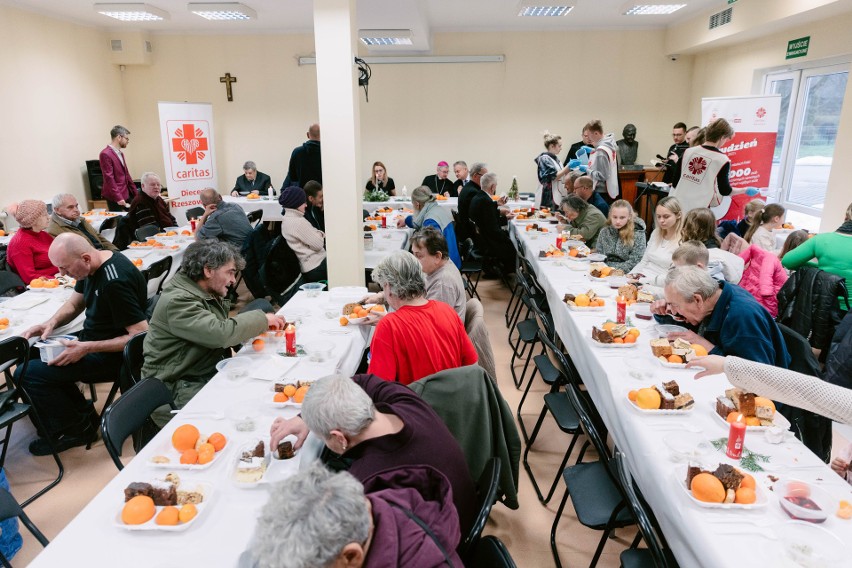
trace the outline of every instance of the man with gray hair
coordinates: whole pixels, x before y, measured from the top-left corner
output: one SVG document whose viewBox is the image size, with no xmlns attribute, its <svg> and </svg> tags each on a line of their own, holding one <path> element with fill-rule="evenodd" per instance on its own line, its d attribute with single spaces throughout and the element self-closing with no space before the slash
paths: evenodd
<svg viewBox="0 0 852 568">
<path fill-rule="evenodd" d="M 74 233 L 87 239 L 96 250 L 107 250 L 118 252 L 117 248 L 97 231 L 92 226 L 81 214 L 78 202 L 75 196 L 69 193 L 60 193 L 53 197 L 52 204 L 53 212 L 46 232 L 55 237 L 63 233 Z"/>
<path fill-rule="evenodd" d="M 232 196 L 244 196 L 252 194 L 266 193 L 269 188 L 273 187 L 270 176 L 262 172 L 258 171 L 255 162 L 251 161 L 246 161 L 243 167 L 244 174 L 240 176 L 236 179 L 235 185 L 231 193 Z"/>
<path fill-rule="evenodd" d="M 101 195 L 108 203 L 109 211 L 124 211 L 128 209 L 132 200 L 138 192 L 128 169 L 122 150 L 126 148 L 129 142 L 130 130 L 120 125 L 116 125 L 110 130 L 111 143 L 102 150 L 99 155 L 99 163 L 103 179 Z"/>
<path fill-rule="evenodd" d="M 199 193 L 199 198 L 204 208 L 204 212 L 200 220 L 201 225 L 196 232 L 197 240 L 215 238 L 230 243 L 238 250 L 242 250 L 252 229 L 243 209 L 237 204 L 223 201 L 221 196 L 214 188 L 205 188 Z"/>
<path fill-rule="evenodd" d="M 465 239 L 473 237 L 470 226 L 470 218 L 469 214 L 470 206 L 473 197 L 482 189 L 480 184 L 482 176 L 488 173 L 488 168 L 486 163 L 477 162 L 473 164 L 470 170 L 469 179 L 464 185 L 459 193 L 458 204 L 458 224 L 456 227 L 456 231 L 459 242 L 463 242 Z"/>
<path fill-rule="evenodd" d="M 710 354 L 735 356 L 757 362 L 785 368 L 789 366 L 790 358 L 781 331 L 767 310 L 755 300 L 751 294 L 733 283 L 716 281 L 703 269 L 696 266 L 681 266 L 668 271 L 665 282 L 665 297 L 669 313 L 697 328 L 697 333 L 690 331 L 669 334 L 670 339 L 681 337 L 694 344 L 701 345 Z"/>
<path fill-rule="evenodd" d="M 170 212 L 168 204 L 163 200 L 160 194 L 162 188 L 159 176 L 152 172 L 146 172 L 141 177 L 142 189 L 132 201 L 127 217 L 130 231 L 135 231 L 140 228 L 149 225 L 154 225 L 163 230 L 168 227 L 174 227 L 178 226 L 177 222 Z"/>
<path fill-rule="evenodd" d="M 376 326 L 371 345 L 371 361 L 367 371 L 389 381 L 395 381 L 406 385 L 423 377 L 444 370 L 477 363 L 476 352 L 457 313 L 446 303 L 425 298 L 426 278 L 420 263 L 414 255 L 406 251 L 397 251 L 381 261 L 372 272 L 372 280 L 381 286 L 385 300 L 395 311 L 382 317 Z"/>
<path fill-rule="evenodd" d="M 155 377 L 164 382 L 171 392 L 176 406 L 181 409 L 216 373 L 216 363 L 230 356 L 230 348 L 266 331 L 282 329 L 284 322 L 281 317 L 256 310 L 229 316 L 231 304 L 227 299 L 228 289 L 236 283 L 236 272 L 244 267 L 244 260 L 234 247 L 224 242 L 210 239 L 193 242 L 186 250 L 180 270 L 166 285 L 152 315 L 149 330 L 144 342 L 145 361 L 142 370 L 142 376 Z M 154 421 L 162 427 L 171 417 L 169 407 L 163 406 L 152 414 Z"/>
<path fill-rule="evenodd" d="M 348 472 L 335 473 L 320 465 L 314 465 L 274 487 L 259 517 L 250 547 L 240 558 L 239 568 L 315 568 L 379 566 L 433 567 L 453 565 L 461 567 L 462 563 L 455 550 L 460 538 L 457 518 L 449 493 L 449 484 L 441 473 L 427 466 L 412 466 L 402 470 L 389 470 L 364 486 Z M 410 478 L 423 478 L 422 488 L 409 486 Z"/>
<path fill-rule="evenodd" d="M 492 198 L 496 193 L 498 179 L 495 173 L 489 173 L 481 177 L 482 188 L 475 193 L 470 205 L 470 220 L 476 228 L 479 237 L 476 242 L 479 251 L 497 259 L 504 272 L 508 274 L 514 270 L 516 251 L 507 233 L 503 228 L 507 223 L 508 210 L 497 205 L 505 204 L 505 199 L 501 199 L 495 202 Z"/>
</svg>

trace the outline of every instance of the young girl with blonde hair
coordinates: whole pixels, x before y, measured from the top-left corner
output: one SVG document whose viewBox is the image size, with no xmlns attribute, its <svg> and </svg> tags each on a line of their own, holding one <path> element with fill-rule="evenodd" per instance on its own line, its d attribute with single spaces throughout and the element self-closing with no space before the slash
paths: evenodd
<svg viewBox="0 0 852 568">
<path fill-rule="evenodd" d="M 599 231 L 596 247 L 598 253 L 606 255 L 606 265 L 629 272 L 641 261 L 646 248 L 645 224 L 643 220 L 635 216 L 634 211 L 629 202 L 619 199 L 610 206 L 609 214 L 606 225 Z"/>
<path fill-rule="evenodd" d="M 669 196 L 658 201 L 655 211 L 656 227 L 651 234 L 641 261 L 631 271 L 631 279 L 656 286 L 663 286 L 666 275 L 671 264 L 673 252 L 680 246 L 682 227 L 684 218 L 681 206 L 677 198 Z"/>
</svg>

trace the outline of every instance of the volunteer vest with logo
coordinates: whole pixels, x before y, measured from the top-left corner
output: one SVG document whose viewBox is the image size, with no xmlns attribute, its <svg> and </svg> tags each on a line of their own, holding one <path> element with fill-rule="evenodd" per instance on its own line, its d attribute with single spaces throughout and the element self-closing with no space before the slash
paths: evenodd
<svg viewBox="0 0 852 568">
<path fill-rule="evenodd" d="M 682 208 L 684 217 L 690 210 L 700 208 L 715 207 L 721 204 L 722 197 L 718 192 L 717 175 L 725 164 L 730 162 L 729 158 L 723 153 L 707 149 L 701 146 L 686 149 L 682 158 L 681 178 L 676 188 L 671 191 L 671 195 L 677 198 Z"/>
</svg>

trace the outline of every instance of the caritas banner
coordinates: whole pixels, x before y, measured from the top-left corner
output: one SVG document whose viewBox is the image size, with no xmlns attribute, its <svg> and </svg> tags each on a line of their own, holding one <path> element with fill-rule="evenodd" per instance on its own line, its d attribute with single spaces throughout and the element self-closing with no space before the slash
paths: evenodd
<svg viewBox="0 0 852 568">
<path fill-rule="evenodd" d="M 754 96 L 711 98 L 702 98 L 702 125 L 705 126 L 717 118 L 725 118 L 735 130 L 735 137 L 725 146 L 718 148 L 731 159 L 729 179 L 731 186 L 735 188 L 753 187 L 763 191 L 769 187 L 780 113 L 781 95 L 758 95 Z M 713 208 L 718 220 L 727 219 L 741 219 L 744 204 L 756 197 L 737 195 L 733 199 L 725 198 L 719 207 Z"/>
<path fill-rule="evenodd" d="M 165 171 L 165 176 L 162 181 L 167 187 L 171 212 L 181 226 L 186 224 L 186 210 L 202 206 L 198 196 L 202 189 L 209 187 L 217 188 L 215 165 L 212 113 L 212 105 L 208 103 L 184 103 L 158 102 Z"/>
</svg>

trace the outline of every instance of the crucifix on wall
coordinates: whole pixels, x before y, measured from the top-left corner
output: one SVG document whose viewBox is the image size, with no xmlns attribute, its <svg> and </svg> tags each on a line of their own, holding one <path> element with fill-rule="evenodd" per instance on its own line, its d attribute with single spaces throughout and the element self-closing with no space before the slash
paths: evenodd
<svg viewBox="0 0 852 568">
<path fill-rule="evenodd" d="M 233 100 L 232 83 L 237 82 L 237 78 L 231 76 L 229 72 L 226 72 L 224 76 L 219 78 L 220 83 L 225 83 L 226 87 L 226 91 L 227 99 L 231 103 Z"/>
</svg>

